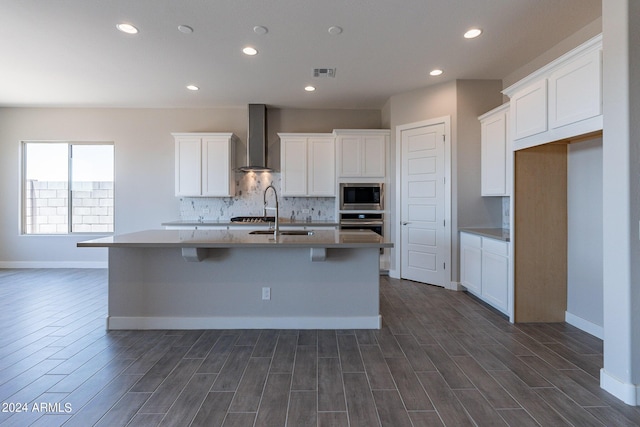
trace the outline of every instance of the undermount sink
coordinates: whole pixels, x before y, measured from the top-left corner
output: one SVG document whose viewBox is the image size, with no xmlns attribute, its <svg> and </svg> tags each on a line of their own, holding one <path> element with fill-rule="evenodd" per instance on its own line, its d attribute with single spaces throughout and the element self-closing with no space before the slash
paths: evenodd
<svg viewBox="0 0 640 427">
<path fill-rule="evenodd" d="M 288 230 L 286 231 L 279 231 L 278 234 L 281 235 L 314 235 L 313 231 L 301 230 Z M 260 235 L 270 235 L 274 234 L 274 230 L 255 230 L 250 232 L 249 233 L 249 234 Z"/>
</svg>

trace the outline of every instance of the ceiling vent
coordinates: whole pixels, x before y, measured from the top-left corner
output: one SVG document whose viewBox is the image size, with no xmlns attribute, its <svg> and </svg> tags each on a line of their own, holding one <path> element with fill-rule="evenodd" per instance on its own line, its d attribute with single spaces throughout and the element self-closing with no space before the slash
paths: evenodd
<svg viewBox="0 0 640 427">
<path fill-rule="evenodd" d="M 335 77 L 336 69 L 334 68 L 314 68 L 313 71 L 313 77 L 331 77 L 331 78 Z"/>
</svg>

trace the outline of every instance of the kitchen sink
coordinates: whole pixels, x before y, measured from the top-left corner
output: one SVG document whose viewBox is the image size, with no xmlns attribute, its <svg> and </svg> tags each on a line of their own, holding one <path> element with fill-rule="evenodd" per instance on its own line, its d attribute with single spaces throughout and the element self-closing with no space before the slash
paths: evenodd
<svg viewBox="0 0 640 427">
<path fill-rule="evenodd" d="M 286 231 L 281 231 L 277 234 L 282 235 L 314 235 L 313 231 L 301 230 L 288 230 Z M 274 234 L 274 230 L 255 230 L 250 232 L 249 233 L 249 234 L 258 235 L 270 235 Z"/>
</svg>

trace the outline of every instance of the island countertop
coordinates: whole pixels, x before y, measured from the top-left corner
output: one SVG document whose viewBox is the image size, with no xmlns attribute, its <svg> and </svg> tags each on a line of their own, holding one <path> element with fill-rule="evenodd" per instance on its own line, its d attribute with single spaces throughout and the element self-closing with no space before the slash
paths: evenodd
<svg viewBox="0 0 640 427">
<path fill-rule="evenodd" d="M 146 230 L 137 232 L 100 238 L 77 243 L 77 247 L 112 247 L 187 248 L 234 248 L 257 247 L 287 247 L 310 248 L 365 248 L 369 247 L 384 248 L 393 248 L 393 243 L 385 241 L 383 237 L 371 231 L 327 230 L 316 230 L 307 235 L 287 235 L 279 234 L 276 240 L 272 234 L 249 234 L 250 230 Z"/>
</svg>

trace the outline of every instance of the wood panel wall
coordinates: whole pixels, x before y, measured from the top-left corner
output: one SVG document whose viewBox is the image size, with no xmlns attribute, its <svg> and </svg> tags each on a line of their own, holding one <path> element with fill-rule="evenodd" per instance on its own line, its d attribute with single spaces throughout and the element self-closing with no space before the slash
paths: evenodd
<svg viewBox="0 0 640 427">
<path fill-rule="evenodd" d="M 517 151 L 515 155 L 514 179 L 515 191 L 514 222 L 515 226 L 514 271 L 514 313 L 516 322 L 561 322 L 565 320 L 565 313 L 567 306 L 567 145 L 563 143 L 552 143 Z"/>
</svg>

